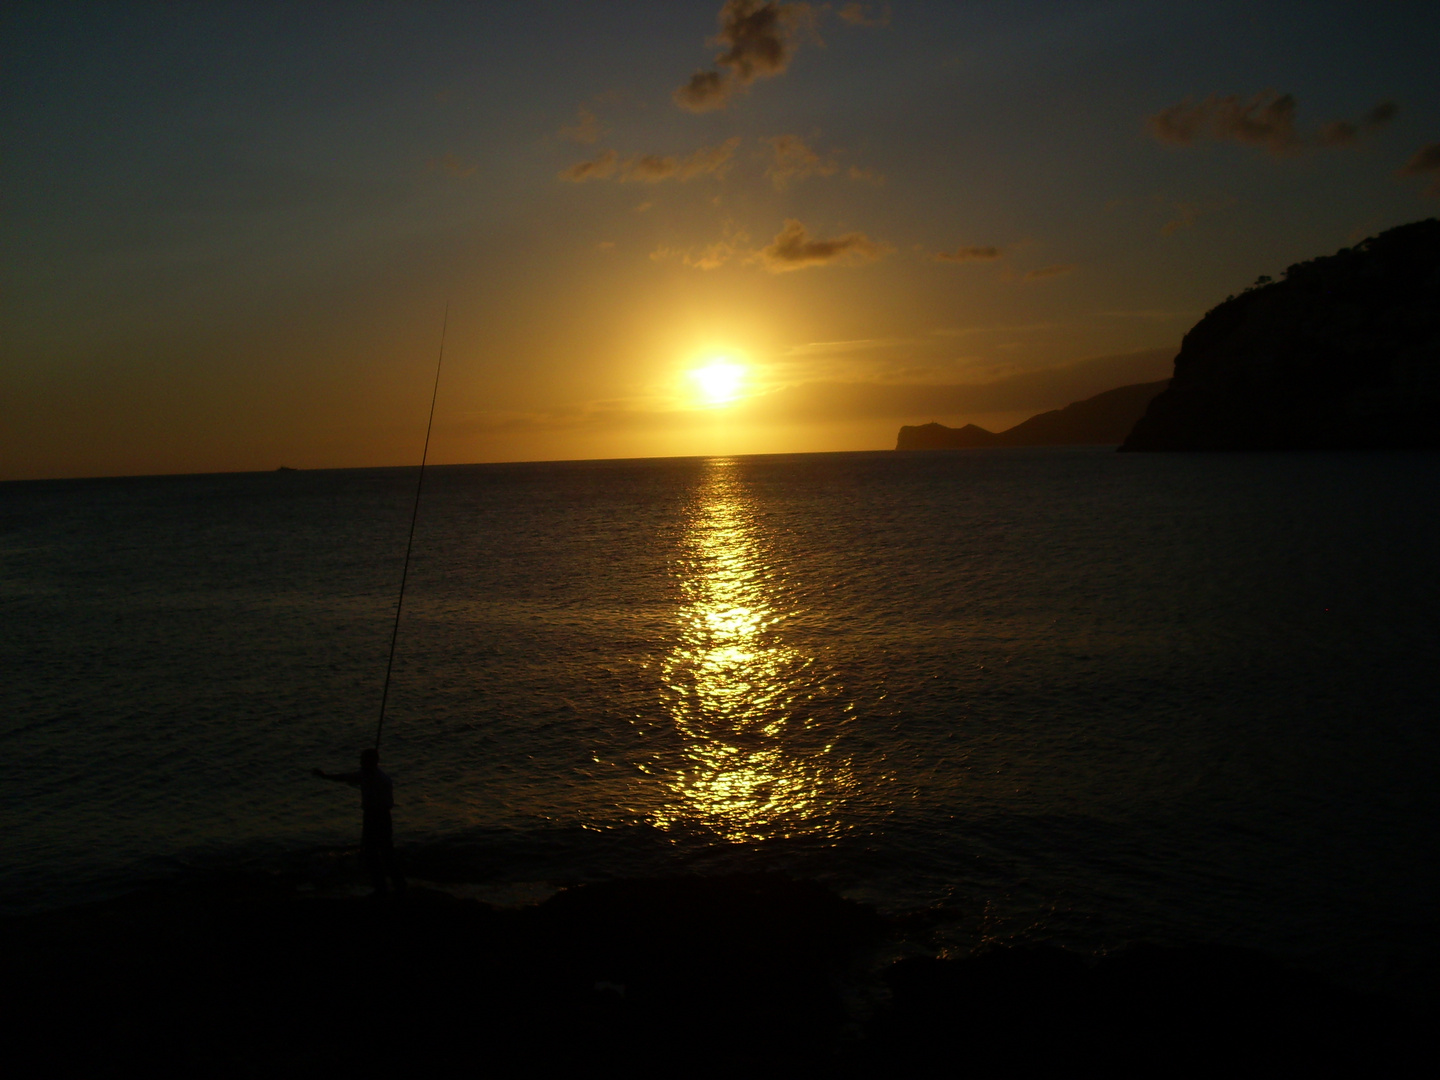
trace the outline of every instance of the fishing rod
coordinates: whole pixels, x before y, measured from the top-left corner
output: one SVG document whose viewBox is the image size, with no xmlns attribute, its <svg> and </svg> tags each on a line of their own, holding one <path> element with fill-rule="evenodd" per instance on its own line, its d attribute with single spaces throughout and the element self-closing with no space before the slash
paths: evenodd
<svg viewBox="0 0 1440 1080">
<path fill-rule="evenodd" d="M 392 674 L 404 597 L 417 521 L 435 407 L 447 329 L 449 301 L 447 300 L 442 327 L 442 333 L 432 396 L 410 527 L 389 653 L 375 740 L 375 750 L 379 750 Z"/>
</svg>

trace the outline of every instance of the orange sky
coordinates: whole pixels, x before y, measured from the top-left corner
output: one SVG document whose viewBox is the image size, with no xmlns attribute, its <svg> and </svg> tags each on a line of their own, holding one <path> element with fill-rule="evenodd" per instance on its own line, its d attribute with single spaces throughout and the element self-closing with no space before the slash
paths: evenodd
<svg viewBox="0 0 1440 1080">
<path fill-rule="evenodd" d="M 1003 426 L 1116 385 L 1165 377 L 1183 332 L 1208 308 L 1263 274 L 1435 211 L 1434 183 L 1422 151 L 1440 136 L 1440 111 L 1429 48 L 1439 28 L 1430 8 L 1398 6 L 1382 15 L 1297 4 L 812 5 L 708 3 L 340 6 L 16 7 L 3 16 L 13 58 L 5 70 L 1 479 L 394 464 L 417 461 L 445 305 L 450 319 L 431 461 L 456 462 L 889 448 L 902 422 Z M 735 397 L 707 402 L 690 372 L 722 359 L 744 370 Z"/>
</svg>

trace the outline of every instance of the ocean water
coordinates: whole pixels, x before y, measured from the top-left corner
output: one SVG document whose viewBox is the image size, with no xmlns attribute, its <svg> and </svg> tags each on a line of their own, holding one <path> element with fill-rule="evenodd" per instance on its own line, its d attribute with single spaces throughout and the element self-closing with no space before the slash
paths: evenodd
<svg viewBox="0 0 1440 1080">
<path fill-rule="evenodd" d="M 427 473 L 381 755 L 397 784 L 397 839 L 420 876 L 521 889 L 634 874 L 776 869 L 817 879 L 890 912 L 921 912 L 932 941 L 958 951 L 986 942 L 1051 942 L 1095 952 L 1137 941 L 1240 944 L 1380 981 L 1436 940 L 1440 887 L 1440 456 L 1428 454 L 1123 455 L 1094 447 L 441 467 Z M 310 768 L 345 769 L 373 738 L 416 473 L 400 468 L 0 484 L 0 797 L 5 805 L 0 896 L 9 912 L 77 903 L 162 877 L 233 867 L 312 867 L 357 842 L 355 793 L 309 777 Z"/>
</svg>

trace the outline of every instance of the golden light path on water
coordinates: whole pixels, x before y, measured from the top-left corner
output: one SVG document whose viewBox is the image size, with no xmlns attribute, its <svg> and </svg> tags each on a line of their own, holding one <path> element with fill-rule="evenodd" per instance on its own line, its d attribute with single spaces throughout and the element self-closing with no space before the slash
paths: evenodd
<svg viewBox="0 0 1440 1080">
<path fill-rule="evenodd" d="M 814 660 L 786 642 L 782 627 L 799 612 L 786 609 L 774 551 L 756 518 L 753 504 L 733 460 L 715 459 L 696 493 L 676 570 L 684 600 L 678 612 L 677 641 L 663 662 L 662 675 L 669 714 L 682 740 L 682 763 L 665 776 L 671 794 L 654 817 L 660 827 L 701 824 L 730 841 L 760 840 L 842 829 L 841 804 L 854 783 L 849 764 L 836 751 L 837 731 L 826 732 L 814 712 L 817 697 L 834 695 Z"/>
</svg>

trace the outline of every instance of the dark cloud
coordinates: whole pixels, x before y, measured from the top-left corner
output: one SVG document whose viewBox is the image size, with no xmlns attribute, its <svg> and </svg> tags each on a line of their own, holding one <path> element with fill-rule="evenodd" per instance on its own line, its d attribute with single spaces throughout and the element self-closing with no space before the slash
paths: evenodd
<svg viewBox="0 0 1440 1080">
<path fill-rule="evenodd" d="M 1076 267 L 1071 264 L 1054 264 L 1031 270 L 1023 275 L 1023 280 L 1028 281 L 1040 280 L 1065 275 L 1074 271 Z"/>
<path fill-rule="evenodd" d="M 1357 122 L 1340 120 L 1327 123 L 1321 126 L 1318 140 L 1322 146 L 1342 147 L 1357 144 L 1362 136 L 1385 127 L 1398 113 L 1398 106 L 1395 102 L 1387 100 L 1379 103 L 1371 109 Z"/>
<path fill-rule="evenodd" d="M 433 170 L 439 171 L 456 178 L 465 178 L 474 174 L 478 167 L 475 163 L 463 160 L 453 153 L 447 153 L 429 163 Z"/>
<path fill-rule="evenodd" d="M 1221 198 L 1199 202 L 1183 202 L 1169 203 L 1159 199 L 1174 215 L 1162 225 L 1159 231 L 1162 236 L 1169 237 L 1181 231 L 1192 228 L 1201 216 L 1232 208 L 1237 204 L 1235 198 Z"/>
<path fill-rule="evenodd" d="M 1161 141 L 1187 145 L 1206 137 L 1263 146 L 1274 152 L 1283 152 L 1298 144 L 1294 123 L 1297 103 L 1293 95 L 1265 91 L 1245 101 L 1234 95 L 1220 97 L 1212 96 L 1198 103 L 1189 98 L 1164 110 L 1150 119 L 1151 132 Z"/>
<path fill-rule="evenodd" d="M 770 244 L 756 253 L 756 258 L 767 270 L 778 273 L 810 267 L 841 264 L 858 265 L 876 261 L 892 251 L 892 247 L 871 240 L 862 233 L 852 233 L 829 239 L 812 238 L 800 221 L 788 218 L 782 229 Z"/>
<path fill-rule="evenodd" d="M 588 109 L 580 108 L 577 113 L 577 119 L 575 124 L 562 127 L 558 133 L 561 137 L 580 144 L 591 145 L 598 141 L 604 132 L 596 115 Z"/>
<path fill-rule="evenodd" d="M 621 182 L 657 183 L 672 178 L 682 182 L 709 175 L 722 176 L 742 138 L 736 136 L 717 146 L 700 148 L 686 157 L 643 155 L 621 163 L 615 150 L 608 150 L 596 160 L 580 162 L 559 173 L 561 180 L 580 182 L 613 178 Z"/>
<path fill-rule="evenodd" d="M 713 59 L 719 71 L 699 70 L 672 95 L 676 104 L 690 111 L 701 112 L 723 108 L 734 93 L 758 79 L 776 76 L 785 71 L 794 55 L 798 33 L 816 25 L 816 10 L 807 3 L 778 3 L 773 0 L 726 0 L 719 13 L 719 31 L 712 42 L 724 50 Z"/>
<path fill-rule="evenodd" d="M 953 251 L 947 251 L 936 252 L 933 256 L 934 260 L 960 263 L 965 262 L 994 260 L 1002 257 L 1002 251 L 998 247 L 988 246 L 974 246 L 966 247 L 962 246 Z"/>
<path fill-rule="evenodd" d="M 1399 171 L 1401 176 L 1434 175 L 1434 180 L 1423 192 L 1427 195 L 1440 196 L 1440 142 L 1424 145 Z"/>
<path fill-rule="evenodd" d="M 1307 137 L 1296 126 L 1298 103 L 1294 95 L 1265 91 L 1246 99 L 1234 95 L 1209 97 L 1197 102 L 1192 97 L 1167 108 L 1149 119 L 1150 132 L 1160 141 L 1178 145 L 1190 145 L 1206 138 L 1262 147 L 1275 154 L 1291 153 L 1310 145 L 1335 147 L 1354 145 L 1364 135 L 1382 128 L 1398 113 L 1398 105 L 1392 101 L 1382 101 L 1373 107 L 1357 122 L 1338 120 L 1323 124 L 1314 136 Z"/>
<path fill-rule="evenodd" d="M 1160 230 L 1162 236 L 1170 236 L 1179 231 L 1190 228 L 1199 217 L 1203 209 L 1199 204 L 1187 203 L 1176 203 L 1174 209 L 1177 216 L 1164 224 Z"/>
<path fill-rule="evenodd" d="M 559 173 L 560 179 L 571 182 L 579 183 L 607 178 L 614 174 L 618 165 L 618 153 L 611 148 L 594 160 L 578 162 Z"/>
<path fill-rule="evenodd" d="M 885 27 L 890 24 L 892 15 L 889 3 L 881 6 L 871 15 L 870 10 L 875 6 L 852 2 L 842 4 L 837 13 L 838 17 L 844 22 L 853 26 L 864 27 Z"/>
<path fill-rule="evenodd" d="M 692 112 L 708 111 L 725 107 L 734 86 L 728 77 L 718 72 L 701 70 L 694 73 L 688 82 L 676 89 L 672 96 L 677 105 Z"/>
<path fill-rule="evenodd" d="M 773 152 L 772 160 L 765 173 L 772 181 L 777 190 L 783 190 L 792 181 L 815 175 L 824 176 L 834 175 L 841 167 L 831 158 L 823 158 L 796 135 L 782 135 L 763 140 L 771 145 Z"/>
</svg>

